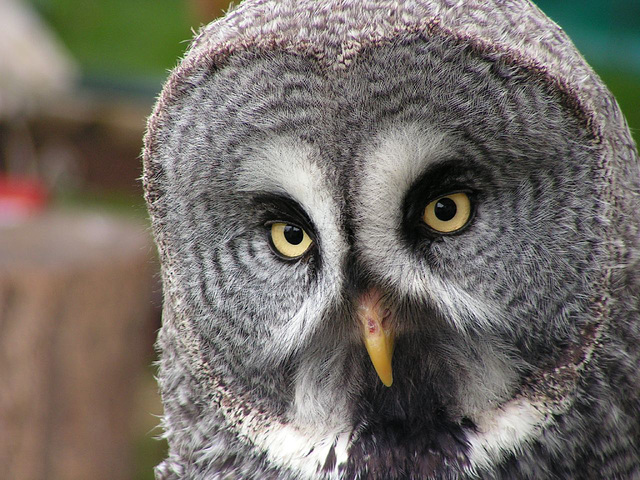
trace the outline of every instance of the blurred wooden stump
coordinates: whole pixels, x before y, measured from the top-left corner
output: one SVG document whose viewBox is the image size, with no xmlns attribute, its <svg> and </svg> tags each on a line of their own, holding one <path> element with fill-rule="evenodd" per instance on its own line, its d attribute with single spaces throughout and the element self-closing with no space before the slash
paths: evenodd
<svg viewBox="0 0 640 480">
<path fill-rule="evenodd" d="M 135 384 L 141 371 L 145 345 L 142 339 L 145 323 L 149 318 L 151 279 L 150 245 L 144 227 L 116 217 L 53 212 L 42 215 L 20 225 L 0 228 L 0 478 L 29 480 L 34 479 L 122 479 L 131 477 L 131 418 Z"/>
</svg>

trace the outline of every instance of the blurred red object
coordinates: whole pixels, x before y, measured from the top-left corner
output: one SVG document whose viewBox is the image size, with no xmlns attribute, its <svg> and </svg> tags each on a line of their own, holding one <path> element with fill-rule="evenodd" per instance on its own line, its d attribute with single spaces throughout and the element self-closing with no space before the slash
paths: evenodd
<svg viewBox="0 0 640 480">
<path fill-rule="evenodd" d="M 49 194 L 45 185 L 37 179 L 24 177 L 14 177 L 0 174 L 0 226 L 10 224 L 18 223 L 44 210 L 48 204 L 49 198 Z"/>
</svg>

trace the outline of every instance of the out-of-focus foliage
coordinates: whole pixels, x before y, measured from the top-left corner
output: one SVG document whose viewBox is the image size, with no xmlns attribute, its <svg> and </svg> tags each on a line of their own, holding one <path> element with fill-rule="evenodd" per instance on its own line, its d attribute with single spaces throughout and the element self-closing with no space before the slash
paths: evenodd
<svg viewBox="0 0 640 480">
<path fill-rule="evenodd" d="M 601 68 L 597 70 L 603 80 L 615 96 L 621 108 L 624 113 L 634 138 L 637 145 L 640 146 L 640 74 L 635 74 L 628 72 L 617 70 Z"/>
<path fill-rule="evenodd" d="M 552 0 L 533 0 L 543 11 L 566 31 L 589 62 L 597 66 L 607 65 L 626 70 L 634 70 L 640 74 L 640 2 L 636 0 L 566 0 L 562 1 Z"/>
<path fill-rule="evenodd" d="M 640 0 L 534 0 L 537 5 L 550 17 L 564 29 L 587 60 L 593 67 L 614 94 L 626 117 L 636 142 L 640 144 Z"/>
<path fill-rule="evenodd" d="M 184 52 L 192 35 L 192 26 L 198 26 L 197 21 L 187 2 L 173 0 L 31 0 L 36 8 L 55 30 L 80 64 L 87 77 L 98 77 L 161 78 L 165 76 L 167 69 L 173 67 Z"/>
</svg>

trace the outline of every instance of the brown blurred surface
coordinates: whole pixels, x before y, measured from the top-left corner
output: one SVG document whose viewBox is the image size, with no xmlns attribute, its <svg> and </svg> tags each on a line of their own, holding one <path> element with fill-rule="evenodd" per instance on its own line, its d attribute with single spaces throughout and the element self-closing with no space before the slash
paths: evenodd
<svg viewBox="0 0 640 480">
<path fill-rule="evenodd" d="M 207 23 L 216 18 L 224 14 L 229 9 L 231 4 L 235 3 L 236 5 L 240 2 L 231 2 L 228 0 L 190 0 L 191 7 L 197 17 L 205 23 Z"/>
<path fill-rule="evenodd" d="M 124 479 L 132 476 L 132 423 L 135 393 L 148 353 L 148 341 L 144 336 L 149 320 L 152 267 L 149 241 L 144 225 L 117 217 L 95 214 L 53 211 L 13 226 L 0 227 L 0 466 L 0 478 L 23 479 Z"/>
</svg>

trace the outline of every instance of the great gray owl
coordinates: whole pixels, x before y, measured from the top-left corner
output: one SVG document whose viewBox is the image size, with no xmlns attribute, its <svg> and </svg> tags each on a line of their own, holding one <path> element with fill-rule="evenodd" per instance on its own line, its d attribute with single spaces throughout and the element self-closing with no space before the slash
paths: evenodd
<svg viewBox="0 0 640 480">
<path fill-rule="evenodd" d="M 560 29 L 527 0 L 249 0 L 203 29 L 167 82 L 149 121 L 144 153 L 146 196 L 161 260 L 164 291 L 163 325 L 159 335 L 159 382 L 165 408 L 163 425 L 169 444 L 168 458 L 155 470 L 159 479 L 289 479 L 640 478 L 640 172 L 637 151 L 615 100 Z"/>
</svg>

